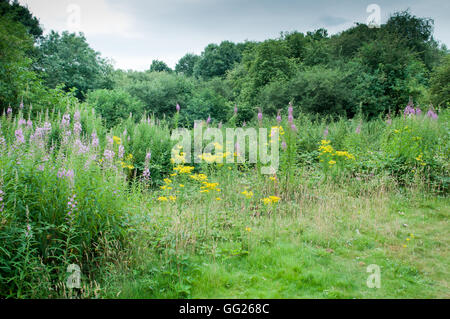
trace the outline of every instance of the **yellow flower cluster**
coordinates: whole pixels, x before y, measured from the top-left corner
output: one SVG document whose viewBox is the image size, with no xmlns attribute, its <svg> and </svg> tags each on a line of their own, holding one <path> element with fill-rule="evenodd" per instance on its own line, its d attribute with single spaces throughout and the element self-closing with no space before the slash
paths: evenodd
<svg viewBox="0 0 450 319">
<path fill-rule="evenodd" d="M 121 145 L 122 141 L 121 138 L 117 137 L 118 136 L 113 136 L 113 142 L 116 144 Z"/>
<path fill-rule="evenodd" d="M 126 161 L 130 162 L 131 163 L 127 163 L 123 161 L 121 161 L 120 165 L 121 163 L 122 168 L 127 168 L 131 170 L 135 168 L 134 167 L 131 162 L 132 162 L 133 158 L 133 156 L 134 155 L 130 154 L 126 157 Z"/>
<path fill-rule="evenodd" d="M 173 182 L 169 179 L 168 178 L 164 179 L 164 181 L 166 185 L 161 186 L 159 187 L 163 190 L 170 190 L 174 189 L 169 185 Z"/>
<path fill-rule="evenodd" d="M 178 153 L 176 150 L 172 150 L 172 155 L 171 162 L 174 163 L 186 163 L 185 153 L 183 152 L 178 151 Z M 178 148 L 180 149 L 181 147 L 179 146 Z"/>
<path fill-rule="evenodd" d="M 214 155 L 210 153 L 203 153 L 205 154 L 198 155 L 198 159 L 199 158 L 204 161 L 208 163 L 213 163 L 220 162 L 220 160 L 222 157 L 223 156 L 215 155 Z"/>
<path fill-rule="evenodd" d="M 336 158 L 332 158 L 337 155 L 337 158 L 343 158 L 347 160 L 355 160 L 355 156 L 346 151 L 335 151 L 331 145 L 329 140 L 322 140 L 318 150 L 320 151 L 319 158 L 321 162 L 325 161 L 320 157 L 325 157 L 328 159 L 328 163 L 331 167 L 337 163 Z"/>
<path fill-rule="evenodd" d="M 423 155 L 422 153 L 420 154 L 415 158 L 420 164 L 420 165 L 425 166 L 426 164 L 423 160 Z"/>
<path fill-rule="evenodd" d="M 335 154 L 340 157 L 346 157 L 348 159 L 355 160 L 355 156 L 351 154 L 346 151 L 336 151 Z"/>
<path fill-rule="evenodd" d="M 266 198 L 264 198 L 262 199 L 263 203 L 267 205 L 270 205 L 274 203 L 278 203 L 279 202 L 281 198 L 276 196 L 270 196 Z"/>
<path fill-rule="evenodd" d="M 252 198 L 254 194 L 253 193 L 252 191 L 248 191 L 246 190 L 241 193 L 241 194 L 245 195 L 247 199 L 248 199 Z"/>
<path fill-rule="evenodd" d="M 127 168 L 131 170 L 132 169 L 134 169 L 134 166 L 130 164 L 124 163 L 126 162 L 121 162 L 122 169 L 123 168 Z"/>
<path fill-rule="evenodd" d="M 215 190 L 219 192 L 222 191 L 216 186 L 219 186 L 219 183 L 213 183 L 203 182 L 203 186 L 201 186 L 201 189 L 204 190 Z"/>
<path fill-rule="evenodd" d="M 203 182 L 204 186 L 201 186 L 209 189 L 216 189 L 216 187 L 220 184 L 218 183 L 213 183 Z"/>
<path fill-rule="evenodd" d="M 169 197 L 163 196 L 159 196 L 157 200 L 161 202 L 166 202 L 170 200 L 171 201 L 176 201 L 176 196 L 167 196 Z"/>
<path fill-rule="evenodd" d="M 194 168 L 195 167 L 189 166 L 176 166 L 178 167 L 174 167 L 174 170 L 181 174 L 190 174 Z"/>
<path fill-rule="evenodd" d="M 220 152 L 216 153 L 218 154 L 205 153 L 200 155 L 198 155 L 198 158 L 204 161 L 209 164 L 214 163 L 222 163 L 224 158 L 228 158 L 226 157 L 231 156 L 231 152 L 224 152 L 226 153 Z"/>
<path fill-rule="evenodd" d="M 191 177 L 189 178 L 191 178 L 197 181 L 205 181 L 207 180 L 207 176 L 204 174 L 193 174 L 189 176 Z"/>
<path fill-rule="evenodd" d="M 272 127 L 271 128 L 271 132 L 270 139 L 272 139 L 272 135 L 278 130 L 279 138 L 280 141 L 281 139 L 280 137 L 284 135 L 285 133 L 285 132 L 282 126 L 274 126 Z"/>
<path fill-rule="evenodd" d="M 332 146 L 329 144 L 332 143 L 328 140 L 322 140 L 320 145 L 319 150 L 322 154 L 328 153 L 332 154 L 334 150 Z"/>
</svg>

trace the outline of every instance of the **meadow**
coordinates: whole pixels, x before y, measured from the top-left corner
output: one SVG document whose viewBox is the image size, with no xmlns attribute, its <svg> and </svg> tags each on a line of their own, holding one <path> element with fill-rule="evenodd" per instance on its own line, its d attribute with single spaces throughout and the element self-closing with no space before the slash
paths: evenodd
<svg viewBox="0 0 450 319">
<path fill-rule="evenodd" d="M 215 153 L 205 155 L 202 164 L 174 163 L 172 153 L 176 141 L 171 140 L 171 130 L 178 125 L 178 116 L 161 120 L 146 116 L 136 123 L 132 117 L 107 130 L 101 118 L 87 105 L 68 99 L 65 111 L 44 110 L 31 119 L 31 107 L 22 105 L 16 114 L 9 109 L 0 117 L 0 296 L 18 298 L 428 298 L 449 298 L 449 201 L 448 197 L 449 167 L 449 110 L 422 110 L 411 105 L 396 116 L 367 120 L 361 115 L 351 120 L 343 118 L 334 121 L 312 117 L 287 107 L 277 118 L 261 118 L 248 123 L 248 127 L 262 126 L 280 133 L 280 167 L 274 175 L 262 175 L 257 165 L 216 163 L 214 159 L 223 156 L 223 145 L 217 145 Z M 81 288 L 67 288 L 67 266 L 77 264 L 81 270 Z M 381 270 L 381 288 L 368 288 L 368 265 L 378 265 Z M 220 128 L 235 127 L 235 114 Z M 202 130 L 218 126 L 205 121 Z"/>
<path fill-rule="evenodd" d="M 43 25 L 24 1 L 0 0 L 0 298 L 427 298 L 449 298 L 449 156 L 450 56 L 446 45 L 434 37 L 434 20 L 415 16 L 410 10 L 394 12 L 377 25 L 358 22 L 337 33 L 323 28 L 301 32 L 293 30 L 281 32 L 278 38 L 210 43 L 196 53 L 187 52 L 170 66 L 140 46 L 164 47 L 159 56 L 172 59 L 186 43 L 176 43 L 176 50 L 170 53 L 171 34 L 162 24 L 157 39 L 147 29 L 135 30 L 144 37 L 127 42 L 112 28 L 108 36 L 94 35 L 107 48 L 126 48 L 130 62 L 141 53 L 148 61 L 148 68 L 128 71 L 90 46 L 91 35 L 59 29 L 60 25 Z M 262 155 L 252 160 L 252 149 L 245 140 L 215 141 L 211 150 L 205 146 L 212 141 L 205 140 L 197 162 L 188 158 L 197 141 L 180 149 L 172 137 L 179 127 L 194 136 L 196 131 L 206 134 L 214 129 L 226 137 L 226 129 L 266 129 L 265 135 L 258 135 L 257 144 L 278 151 L 279 164 L 269 176 L 261 170 L 267 163 Z M 194 39 L 205 30 L 190 28 L 189 11 L 184 13 L 187 19 L 170 19 L 171 24 Z M 63 12 L 48 6 L 44 21 L 53 16 L 58 22 L 73 10 L 73 3 Z M 224 39 L 232 37 L 227 20 L 219 19 Z M 224 10 L 205 10 L 203 2 L 190 1 L 199 13 Z M 264 10 L 281 18 L 273 21 L 285 21 L 278 10 Z M 241 29 L 236 37 L 244 39 L 250 30 Z M 101 31 L 107 20 L 94 19 Z M 292 3 L 285 2 L 284 9 L 292 13 Z M 91 17 L 104 16 L 99 8 Z M 262 18 L 251 10 L 252 18 Z"/>
</svg>

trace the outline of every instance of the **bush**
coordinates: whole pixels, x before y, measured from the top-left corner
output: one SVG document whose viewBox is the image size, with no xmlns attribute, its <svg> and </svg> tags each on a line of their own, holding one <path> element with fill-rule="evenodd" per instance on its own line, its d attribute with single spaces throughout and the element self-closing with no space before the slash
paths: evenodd
<svg viewBox="0 0 450 319">
<path fill-rule="evenodd" d="M 143 103 L 136 98 L 131 96 L 128 92 L 119 89 L 111 90 L 102 89 L 88 93 L 86 103 L 93 106 L 98 113 L 106 120 L 107 127 L 112 127 L 117 124 L 122 120 L 133 114 L 136 119 L 139 119 L 143 113 Z"/>
<path fill-rule="evenodd" d="M 128 72 L 117 76 L 115 88 L 121 88 L 127 92 L 132 96 L 140 100 L 143 104 L 143 108 L 147 114 L 153 114 L 159 118 L 172 115 L 176 112 L 175 107 L 177 103 L 185 108 L 194 88 L 193 80 L 182 75 L 172 74 L 164 72 Z"/>
<path fill-rule="evenodd" d="M 393 121 L 391 126 L 385 128 L 381 141 L 381 149 L 384 153 L 384 158 L 382 162 L 383 168 L 391 172 L 394 176 L 399 177 L 403 180 L 407 180 L 413 176 L 421 174 L 433 183 L 433 186 L 439 189 L 448 189 L 448 155 L 449 157 L 448 132 L 442 129 L 440 123 L 441 119 L 435 120 L 425 115 L 420 115 L 412 115 L 401 118 L 397 118 Z M 443 122 L 448 116 L 447 111 L 441 114 Z"/>
<path fill-rule="evenodd" d="M 351 109 L 353 102 L 351 98 L 351 93 L 347 85 L 349 74 L 336 69 L 331 69 L 321 66 L 317 66 L 301 72 L 298 72 L 288 84 L 288 93 L 295 103 L 300 105 L 302 110 L 313 113 L 333 115 L 346 115 Z"/>
<path fill-rule="evenodd" d="M 121 125 L 114 128 L 112 133 L 116 136 L 121 138 L 124 148 L 125 154 L 132 154 L 132 161 L 134 169 L 129 172 L 129 177 L 138 177 L 139 180 L 145 168 L 146 157 L 147 153 L 151 152 L 151 160 L 149 164 L 150 178 L 150 184 L 154 186 L 159 185 L 163 178 L 164 178 L 172 171 L 171 154 L 172 147 L 174 143 L 171 139 L 171 135 L 168 125 L 163 122 L 156 123 L 155 119 L 143 119 L 137 124 L 130 118 Z"/>
<path fill-rule="evenodd" d="M 449 106 L 450 102 L 450 55 L 447 54 L 443 61 L 441 65 L 434 69 L 430 79 L 431 90 L 431 99 L 433 104 L 445 107 Z"/>
<path fill-rule="evenodd" d="M 186 124 L 192 126 L 195 120 L 206 120 L 210 116 L 217 122 L 226 120 L 230 110 L 228 106 L 227 101 L 221 96 L 217 94 L 210 88 L 203 88 L 196 92 L 195 92 L 192 98 L 188 103 L 187 107 L 181 113 L 185 119 Z"/>
</svg>

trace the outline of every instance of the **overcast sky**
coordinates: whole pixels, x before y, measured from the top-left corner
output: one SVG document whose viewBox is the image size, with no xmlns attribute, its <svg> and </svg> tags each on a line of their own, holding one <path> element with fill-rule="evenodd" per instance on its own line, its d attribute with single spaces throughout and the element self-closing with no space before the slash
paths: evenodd
<svg viewBox="0 0 450 319">
<path fill-rule="evenodd" d="M 21 4 L 26 4 L 34 15 L 38 17 L 46 32 L 53 30 L 78 30 L 84 32 L 90 45 L 105 57 L 113 59 L 116 68 L 142 70 L 148 69 L 153 59 L 163 60 L 173 68 L 180 57 L 189 52 L 199 54 L 207 44 L 230 40 L 236 42 L 248 40 L 262 40 L 278 37 L 281 31 L 312 31 L 319 28 L 325 28 L 332 34 L 344 30 L 358 22 L 366 23 L 369 14 L 366 10 L 369 4 L 378 4 L 381 14 L 381 23 L 385 23 L 391 13 L 410 8 L 411 13 L 420 17 L 434 18 L 435 24 L 435 38 L 448 46 L 450 42 L 450 0 L 376 0 L 372 1 L 348 0 L 312 0 L 181 0 L 20 0 Z"/>
</svg>

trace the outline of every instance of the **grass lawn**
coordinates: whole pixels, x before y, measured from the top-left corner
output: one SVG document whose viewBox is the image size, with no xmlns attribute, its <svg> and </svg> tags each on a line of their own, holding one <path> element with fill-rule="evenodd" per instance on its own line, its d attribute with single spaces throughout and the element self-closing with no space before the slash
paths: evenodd
<svg viewBox="0 0 450 319">
<path fill-rule="evenodd" d="M 215 201 L 213 197 L 199 197 L 179 205 L 168 205 L 163 208 L 152 207 L 150 203 L 142 202 L 140 208 L 142 223 L 149 232 L 136 234 L 132 241 L 133 263 L 124 268 L 125 261 L 112 266 L 105 289 L 106 297 L 123 298 L 423 298 L 450 298 L 448 284 L 450 261 L 448 252 L 450 203 L 448 197 L 430 196 L 418 190 L 388 187 L 376 180 L 350 184 L 340 187 L 330 182 L 311 187 L 304 178 L 299 178 L 284 198 L 276 205 L 269 209 L 244 198 L 238 191 L 251 185 L 254 192 L 277 192 L 277 182 L 246 178 L 222 178 L 222 201 Z M 366 283 L 368 277 L 367 266 L 372 264 L 379 265 L 381 272 L 381 288 L 369 288 Z"/>
</svg>

